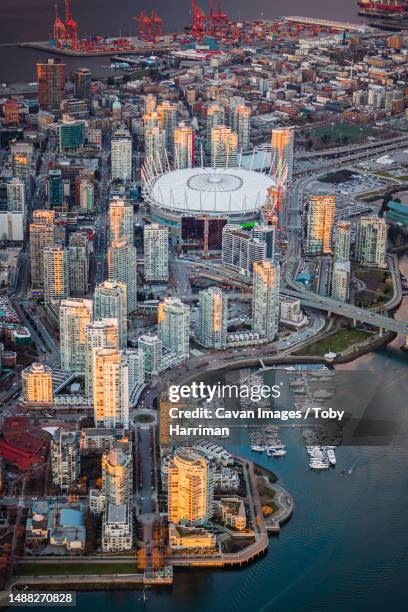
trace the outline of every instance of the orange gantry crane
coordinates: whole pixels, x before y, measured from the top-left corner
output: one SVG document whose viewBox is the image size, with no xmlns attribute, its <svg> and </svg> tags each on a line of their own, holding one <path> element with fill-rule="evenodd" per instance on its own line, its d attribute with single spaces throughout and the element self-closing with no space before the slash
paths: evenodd
<svg viewBox="0 0 408 612">
<path fill-rule="evenodd" d="M 155 10 L 153 10 L 150 17 L 152 26 L 151 24 L 152 34 L 155 36 L 161 36 L 163 33 L 163 19 L 159 16 Z"/>
<path fill-rule="evenodd" d="M 56 46 L 59 48 L 66 46 L 76 50 L 79 48 L 78 33 L 78 24 L 73 18 L 70 12 L 70 0 L 65 0 L 65 22 L 59 17 L 57 4 L 54 5 L 55 13 L 55 17 L 53 29 L 53 35 Z"/>
<path fill-rule="evenodd" d="M 218 35 L 225 36 L 227 31 L 229 22 L 227 14 L 221 10 L 221 4 L 220 0 L 218 0 L 217 6 L 217 10 L 214 10 L 213 4 L 213 0 L 210 0 L 210 12 L 208 22 L 208 32 L 213 35 Z"/>
<path fill-rule="evenodd" d="M 70 12 L 70 0 L 65 0 L 65 26 L 67 34 L 67 37 L 70 43 L 72 49 L 78 49 L 78 24 L 73 18 Z"/>
<path fill-rule="evenodd" d="M 205 32 L 206 26 L 206 16 L 204 12 L 201 7 L 196 4 L 195 0 L 192 0 L 192 34 L 195 39 L 198 40 L 202 38 Z"/>
<path fill-rule="evenodd" d="M 58 11 L 58 5 L 56 4 L 54 5 L 55 13 L 55 17 L 53 29 L 53 36 L 55 43 L 58 47 L 61 47 L 66 39 L 66 31 L 65 24 L 59 16 Z"/>
<path fill-rule="evenodd" d="M 143 11 L 137 16 L 134 19 L 138 25 L 138 32 L 140 38 L 149 40 L 153 39 L 157 36 L 162 35 L 163 31 L 163 19 L 159 16 L 155 10 L 153 10 L 150 16 Z"/>
<path fill-rule="evenodd" d="M 139 37 L 144 39 L 151 37 L 151 26 L 152 26 L 150 17 L 142 10 L 139 15 L 137 15 L 134 19 L 138 25 L 138 29 Z"/>
</svg>

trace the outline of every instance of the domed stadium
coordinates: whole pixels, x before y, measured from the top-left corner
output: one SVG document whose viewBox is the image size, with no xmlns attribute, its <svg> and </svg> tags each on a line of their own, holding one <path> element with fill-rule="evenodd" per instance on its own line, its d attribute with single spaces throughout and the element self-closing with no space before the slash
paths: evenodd
<svg viewBox="0 0 408 612">
<path fill-rule="evenodd" d="M 268 189 L 275 186 L 275 180 L 268 175 L 239 167 L 235 168 L 198 168 L 179 169 L 158 174 L 144 170 L 142 193 L 145 201 L 150 204 L 152 216 L 157 222 L 179 225 L 182 216 L 194 216 L 207 215 L 215 217 L 227 217 L 229 222 L 236 223 L 258 219 L 260 209 L 265 203 Z"/>
</svg>

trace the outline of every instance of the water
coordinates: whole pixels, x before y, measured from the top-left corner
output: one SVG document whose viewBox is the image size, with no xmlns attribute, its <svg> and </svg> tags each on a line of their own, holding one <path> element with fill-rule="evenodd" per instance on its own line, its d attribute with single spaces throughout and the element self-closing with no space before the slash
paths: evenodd
<svg viewBox="0 0 408 612">
<path fill-rule="evenodd" d="M 164 608 L 169 612 L 191 609 L 201 612 L 231 612 L 279 610 L 324 612 L 363 611 L 381 612 L 386 604 L 394 612 L 405 609 L 401 603 L 405 586 L 404 577 L 408 568 L 407 557 L 406 518 L 408 507 L 406 491 L 407 451 L 404 445 L 385 452 L 381 449 L 337 449 L 337 469 L 322 473 L 312 473 L 307 468 L 306 453 L 297 442 L 298 431 L 288 429 L 283 436 L 288 450 L 287 458 L 275 461 L 253 454 L 258 461 L 275 469 L 282 483 L 295 497 L 295 513 L 278 538 L 272 538 L 267 556 L 245 569 L 238 571 L 176 571 L 174 586 L 170 589 L 158 589 L 151 592 L 147 609 L 156 612 Z M 130 608 L 142 610 L 139 593 L 90 593 L 78 595 L 78 610 L 85 610 L 91 605 L 101 610 Z M 354 466 L 352 474 L 341 477 L 340 470 Z"/>
<path fill-rule="evenodd" d="M 191 21 L 190 9 L 191 5 L 190 0 L 179 0 L 172 2 L 161 0 L 71 0 L 71 11 L 75 19 L 79 24 L 79 36 L 84 37 L 93 34 L 116 36 L 120 34 L 136 35 L 136 23 L 131 19 L 142 10 L 148 12 L 155 9 L 164 20 L 166 31 L 178 30 Z M 53 5 L 56 1 L 63 16 L 63 0 L 0 0 L 0 44 L 44 40 L 48 40 L 51 36 L 54 13 Z M 358 21 L 356 0 L 345 0 L 340 3 L 335 0 L 313 0 L 307 4 L 300 0 L 273 0 L 261 0 L 251 3 L 246 0 L 222 0 L 222 6 L 232 19 L 246 19 L 259 17 L 270 18 L 282 15 L 300 15 L 324 17 L 335 19 Z M 35 63 L 47 59 L 48 53 L 34 50 L 0 46 L 0 82 L 30 82 L 35 80 Z M 89 67 L 96 75 L 107 72 L 101 67 L 109 63 L 108 57 L 83 59 L 64 58 L 70 72 L 81 66 Z M 208 12 L 208 0 L 201 0 L 197 3 Z"/>
</svg>

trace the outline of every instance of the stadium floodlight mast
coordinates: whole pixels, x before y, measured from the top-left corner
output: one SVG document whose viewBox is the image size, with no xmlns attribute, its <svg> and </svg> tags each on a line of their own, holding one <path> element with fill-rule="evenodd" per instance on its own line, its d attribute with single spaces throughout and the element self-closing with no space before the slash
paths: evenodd
<svg viewBox="0 0 408 612">
<path fill-rule="evenodd" d="M 264 150 L 264 154 L 263 156 L 261 168 L 261 169 L 262 174 L 264 170 L 264 166 L 266 158 L 266 150 Z"/>
<path fill-rule="evenodd" d="M 250 170 L 252 171 L 253 169 L 253 167 L 255 159 L 256 148 L 254 146 L 253 152 L 251 164 Z"/>
</svg>

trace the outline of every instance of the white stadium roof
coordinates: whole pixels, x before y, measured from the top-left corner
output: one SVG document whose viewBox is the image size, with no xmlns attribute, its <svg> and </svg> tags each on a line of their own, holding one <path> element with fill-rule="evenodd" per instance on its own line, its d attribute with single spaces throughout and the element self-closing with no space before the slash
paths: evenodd
<svg viewBox="0 0 408 612">
<path fill-rule="evenodd" d="M 171 171 L 158 175 L 145 186 L 146 198 L 155 208 L 166 210 L 176 215 L 190 215 L 203 214 L 233 216 L 248 216 L 252 214 L 256 214 L 265 203 L 268 188 L 273 187 L 275 183 L 274 179 L 268 175 L 242 168 L 207 168 L 198 167 Z"/>
</svg>

